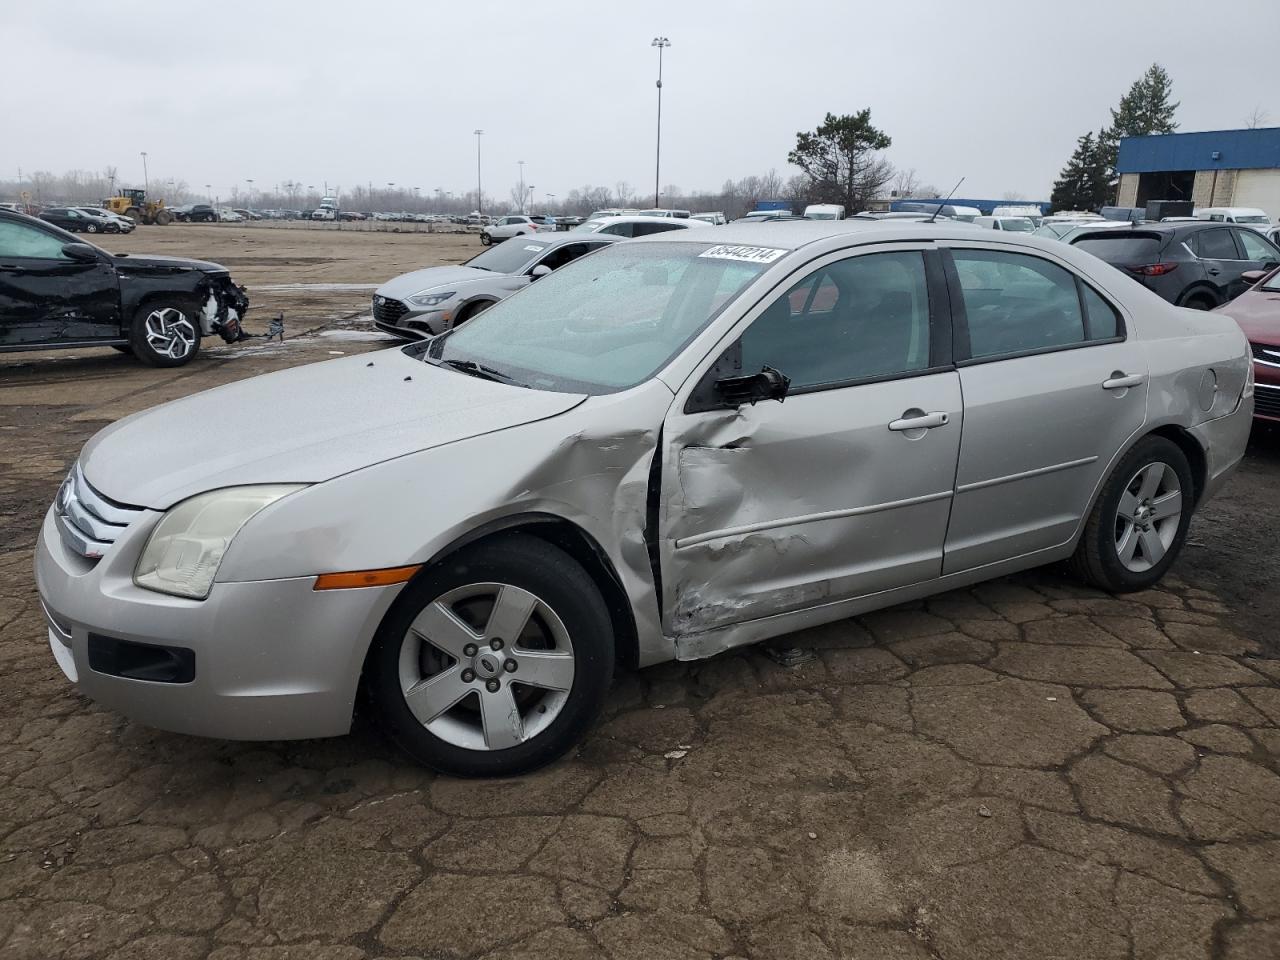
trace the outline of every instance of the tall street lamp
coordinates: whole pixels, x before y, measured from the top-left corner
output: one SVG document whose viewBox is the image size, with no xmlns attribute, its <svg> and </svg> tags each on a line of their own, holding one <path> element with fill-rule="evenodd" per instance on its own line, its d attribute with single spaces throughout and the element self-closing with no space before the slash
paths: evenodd
<svg viewBox="0 0 1280 960">
<path fill-rule="evenodd" d="M 659 49 L 659 66 L 657 84 L 657 131 L 655 169 L 655 207 L 659 206 L 660 157 L 661 145 L 661 128 L 662 82 L 662 70 L 663 50 L 672 44 L 667 37 L 655 37 L 650 45 Z"/>
<path fill-rule="evenodd" d="M 255 180 L 252 178 L 246 178 L 246 182 L 248 186 L 248 191 L 247 206 L 252 207 L 253 203 L 253 187 Z"/>
<path fill-rule="evenodd" d="M 144 193 L 149 192 L 149 188 L 147 168 L 147 151 L 140 151 L 144 170 Z"/>
<path fill-rule="evenodd" d="M 481 138 L 484 134 L 483 129 L 475 129 L 474 134 L 477 140 L 477 213 L 483 213 L 482 206 L 481 165 Z"/>
</svg>

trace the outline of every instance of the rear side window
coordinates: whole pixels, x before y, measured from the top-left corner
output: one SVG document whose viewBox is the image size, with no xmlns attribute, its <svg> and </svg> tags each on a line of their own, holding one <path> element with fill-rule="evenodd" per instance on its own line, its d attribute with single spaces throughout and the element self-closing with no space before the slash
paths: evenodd
<svg viewBox="0 0 1280 960">
<path fill-rule="evenodd" d="M 1226 227 L 1202 231 L 1192 235 L 1189 245 L 1194 253 L 1202 259 L 1235 260 L 1240 258 L 1231 230 Z"/>
<path fill-rule="evenodd" d="M 1250 229 L 1238 230 L 1238 238 L 1245 252 L 1245 258 L 1249 260 L 1266 262 L 1280 260 L 1280 251 L 1260 234 Z"/>
<path fill-rule="evenodd" d="M 952 253 L 964 300 L 970 341 L 970 355 L 975 359 L 1042 350 L 1086 342 L 1086 327 L 1074 276 L 1061 267 L 1036 257 L 998 251 L 953 248 Z"/>
<path fill-rule="evenodd" d="M 1138 235 L 1125 234 L 1116 236 L 1103 235 L 1083 238 L 1076 241 L 1072 244 L 1110 263 L 1148 263 L 1157 261 L 1161 245 L 1160 239 L 1150 235 Z"/>
<path fill-rule="evenodd" d="M 1088 285 L 1082 283 L 1081 287 L 1088 323 L 1088 335 L 1091 340 L 1111 339 L 1121 335 L 1122 329 L 1119 316 L 1114 307 Z"/>
<path fill-rule="evenodd" d="M 650 223 L 638 223 L 633 225 L 634 229 L 633 236 L 638 237 L 682 228 L 677 225 L 663 220 L 657 220 L 656 222 Z"/>
</svg>

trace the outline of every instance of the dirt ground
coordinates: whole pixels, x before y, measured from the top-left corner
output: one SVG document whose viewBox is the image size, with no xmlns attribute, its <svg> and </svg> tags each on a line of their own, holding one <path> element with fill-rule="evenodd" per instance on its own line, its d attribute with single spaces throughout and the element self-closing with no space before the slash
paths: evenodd
<svg viewBox="0 0 1280 960">
<path fill-rule="evenodd" d="M 1119 598 L 1087 590 L 1050 568 L 794 635 L 784 642 L 816 653 L 807 665 L 784 669 L 754 647 L 696 664 L 673 664 L 619 677 L 604 718 L 579 751 L 542 773 L 513 781 L 469 782 L 435 776 L 408 763 L 358 720 L 351 736 L 327 741 L 246 744 L 201 740 L 149 730 L 79 698 L 54 665 L 32 580 L 31 555 L 39 520 L 82 444 L 109 421 L 174 397 L 272 370 L 387 345 L 367 328 L 368 287 L 411 267 L 463 260 L 480 249 L 475 237 L 276 231 L 230 226 L 146 228 L 107 247 L 221 260 L 251 289 L 250 330 L 281 310 L 296 340 L 210 348 L 179 371 L 149 370 L 112 351 L 52 352 L 0 357 L 0 955 L 7 960 L 373 960 L 377 958 L 737 958 L 1009 960 L 1261 960 L 1280 956 L 1280 667 L 1275 645 L 1280 437 L 1258 430 L 1243 469 L 1193 524 L 1190 545 L 1159 590 Z M 266 410 L 248 429 L 279 429 Z M 337 291 L 284 284 L 362 284 Z"/>
</svg>

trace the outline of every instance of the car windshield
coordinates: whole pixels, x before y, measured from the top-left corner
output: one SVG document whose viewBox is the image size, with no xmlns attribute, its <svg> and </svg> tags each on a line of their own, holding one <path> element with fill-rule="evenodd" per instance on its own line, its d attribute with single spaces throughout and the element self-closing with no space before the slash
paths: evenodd
<svg viewBox="0 0 1280 960">
<path fill-rule="evenodd" d="M 1249 224 L 1270 224 L 1269 218 L 1264 215 L 1238 215 L 1234 218 L 1236 223 Z"/>
<path fill-rule="evenodd" d="M 590 219 L 575 227 L 575 230 L 585 232 L 596 232 L 604 223 L 604 218 L 599 218 L 595 219 Z"/>
<path fill-rule="evenodd" d="M 530 263 L 551 244 L 544 242 L 531 241 L 525 237 L 518 236 L 508 241 L 496 245 L 468 261 L 463 265 L 500 273 L 511 274 L 519 272 Z"/>
<path fill-rule="evenodd" d="M 1006 231 L 1023 232 L 1033 232 L 1035 228 L 1034 224 L 1029 218 L 1006 218 L 1001 220 L 1001 228 Z"/>
<path fill-rule="evenodd" d="M 619 244 L 555 271 L 516 295 L 498 303 L 454 331 L 430 341 L 425 358 L 430 362 L 464 364 L 535 389 L 595 394 L 610 393 L 641 383 L 664 366 L 754 279 L 785 251 L 759 248 L 729 248 L 704 244 L 647 242 Z"/>
<path fill-rule="evenodd" d="M 1261 285 L 1260 289 L 1269 292 L 1280 292 L 1280 269 L 1268 276 Z"/>
</svg>

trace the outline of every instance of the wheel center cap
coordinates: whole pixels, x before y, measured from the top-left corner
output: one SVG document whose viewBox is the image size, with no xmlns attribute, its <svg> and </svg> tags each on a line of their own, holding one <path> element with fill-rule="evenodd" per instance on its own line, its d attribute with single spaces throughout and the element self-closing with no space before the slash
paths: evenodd
<svg viewBox="0 0 1280 960">
<path fill-rule="evenodd" d="M 499 675 L 502 671 L 502 659 L 500 655 L 490 650 L 483 650 L 473 658 L 472 666 L 477 676 L 483 679 L 490 679 Z"/>
</svg>

